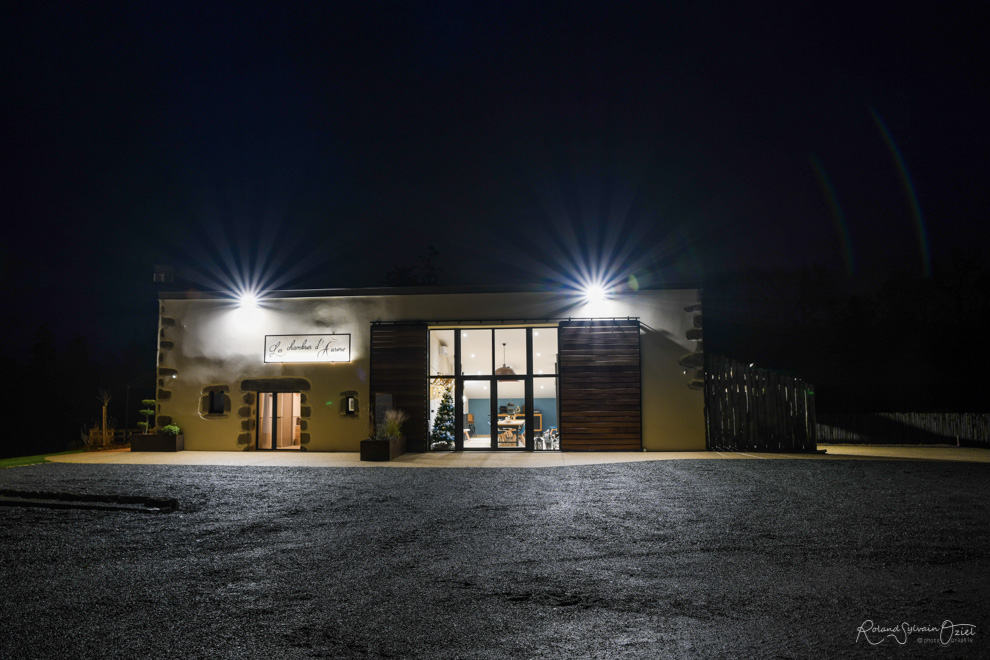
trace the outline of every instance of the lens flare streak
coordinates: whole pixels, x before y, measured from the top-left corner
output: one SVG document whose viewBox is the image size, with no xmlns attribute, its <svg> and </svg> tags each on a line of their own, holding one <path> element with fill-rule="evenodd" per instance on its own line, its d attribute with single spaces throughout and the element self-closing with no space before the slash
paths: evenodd
<svg viewBox="0 0 990 660">
<path fill-rule="evenodd" d="M 820 185 L 825 193 L 831 214 L 835 222 L 839 237 L 845 267 L 846 275 L 852 277 L 855 271 L 854 255 L 850 233 L 846 219 L 839 202 L 835 189 L 827 175 L 821 162 L 814 154 L 809 154 L 809 160 Z"/>
<path fill-rule="evenodd" d="M 915 187 L 902 155 L 885 123 L 875 109 L 870 108 L 871 113 L 898 168 L 909 202 L 917 233 L 922 260 L 924 277 L 930 277 L 931 273 L 930 253 L 927 235 L 927 230 L 918 199 Z"/>
</svg>

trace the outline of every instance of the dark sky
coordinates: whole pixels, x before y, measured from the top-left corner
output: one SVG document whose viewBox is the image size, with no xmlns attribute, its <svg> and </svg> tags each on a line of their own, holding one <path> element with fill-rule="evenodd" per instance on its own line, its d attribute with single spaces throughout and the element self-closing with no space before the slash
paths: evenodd
<svg viewBox="0 0 990 660">
<path fill-rule="evenodd" d="M 988 163 L 986 23 L 982 3 L 709 3 L 529 2 L 335 3 L 29 2 L 2 11 L 4 237 L 0 255 L 8 334 L 16 339 L 48 319 L 63 333 L 77 328 L 100 345 L 145 332 L 154 312 L 153 264 L 169 264 L 203 288 L 227 287 L 246 280 L 279 287 L 377 285 L 393 266 L 415 263 L 430 243 L 437 246 L 445 284 L 524 282 L 600 269 L 619 278 L 635 272 L 643 282 L 696 280 L 733 267 L 823 264 L 865 281 L 897 266 L 924 272 L 927 258 L 987 241 Z"/>
</svg>

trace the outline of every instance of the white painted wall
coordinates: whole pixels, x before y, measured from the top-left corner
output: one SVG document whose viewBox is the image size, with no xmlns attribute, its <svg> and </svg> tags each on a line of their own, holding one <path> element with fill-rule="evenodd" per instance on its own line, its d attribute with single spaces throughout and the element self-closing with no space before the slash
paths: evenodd
<svg viewBox="0 0 990 660">
<path fill-rule="evenodd" d="M 627 292 L 593 304 L 569 295 L 543 292 L 458 294 L 432 294 L 268 299 L 258 309 L 242 309 L 225 300 L 168 299 L 160 301 L 163 337 L 175 343 L 173 349 L 161 351 L 161 367 L 176 370 L 176 377 L 160 380 L 170 396 L 160 401 L 160 414 L 168 416 L 185 432 L 185 447 L 190 450 L 254 450 L 254 406 L 248 420 L 237 415 L 246 404 L 240 381 L 250 378 L 300 377 L 312 383 L 303 403 L 311 409 L 305 425 L 310 440 L 303 445 L 309 451 L 356 451 L 368 432 L 370 326 L 373 321 L 431 321 L 608 317 L 639 317 L 643 325 L 642 342 L 643 445 L 648 451 L 704 450 L 703 393 L 686 387 L 691 374 L 684 375 L 677 359 L 694 349 L 695 342 L 686 340 L 685 332 L 693 326 L 693 314 L 685 313 L 684 306 L 697 302 L 696 289 Z M 347 363 L 302 364 L 264 364 L 264 335 L 325 334 L 351 334 L 351 361 Z M 232 401 L 231 413 L 225 418 L 204 418 L 199 412 L 203 387 L 228 384 Z M 339 415 L 340 392 L 357 389 L 362 413 L 355 419 Z"/>
</svg>

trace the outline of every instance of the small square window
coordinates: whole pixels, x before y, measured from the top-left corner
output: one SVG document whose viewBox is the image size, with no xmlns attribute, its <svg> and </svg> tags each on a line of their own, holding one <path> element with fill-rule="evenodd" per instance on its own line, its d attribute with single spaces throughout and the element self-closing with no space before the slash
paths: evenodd
<svg viewBox="0 0 990 660">
<path fill-rule="evenodd" d="M 209 394 L 209 403 L 208 414 L 223 414 L 225 411 L 225 394 L 221 391 L 211 391 Z"/>
</svg>

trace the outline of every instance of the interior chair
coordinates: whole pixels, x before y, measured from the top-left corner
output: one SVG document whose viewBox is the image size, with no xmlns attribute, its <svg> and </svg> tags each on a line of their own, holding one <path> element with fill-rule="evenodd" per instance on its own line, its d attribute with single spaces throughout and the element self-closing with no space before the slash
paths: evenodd
<svg viewBox="0 0 990 660">
<path fill-rule="evenodd" d="M 498 446 L 502 447 L 517 446 L 517 436 L 515 430 L 510 428 L 507 428 L 498 432 Z"/>
</svg>

